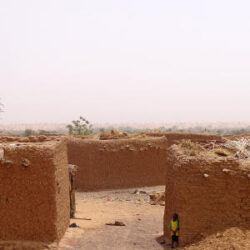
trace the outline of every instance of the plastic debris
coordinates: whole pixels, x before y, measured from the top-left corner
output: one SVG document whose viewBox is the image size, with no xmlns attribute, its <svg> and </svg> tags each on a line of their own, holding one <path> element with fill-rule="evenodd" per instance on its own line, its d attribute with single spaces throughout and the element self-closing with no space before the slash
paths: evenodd
<svg viewBox="0 0 250 250">
<path fill-rule="evenodd" d="M 224 146 L 227 148 L 236 152 L 235 155 L 238 159 L 243 159 L 250 158 L 250 139 L 248 138 L 242 138 L 242 139 L 235 141 L 230 141 Z"/>
</svg>

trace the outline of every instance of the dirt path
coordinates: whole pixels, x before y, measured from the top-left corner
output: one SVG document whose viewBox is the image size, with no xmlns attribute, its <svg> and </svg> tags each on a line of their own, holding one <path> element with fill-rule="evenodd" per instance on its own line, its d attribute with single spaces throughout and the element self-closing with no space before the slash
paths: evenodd
<svg viewBox="0 0 250 250">
<path fill-rule="evenodd" d="M 60 243 L 58 249 L 63 250 L 118 250 L 137 250 L 141 249 L 152 250 L 161 250 L 170 249 L 169 242 L 165 245 L 158 243 L 163 233 L 163 220 L 164 206 L 156 205 L 150 205 L 148 193 L 155 191 L 164 191 L 164 186 L 139 189 L 141 192 L 134 193 L 135 189 L 108 191 L 85 193 L 76 193 L 77 208 L 76 219 L 71 220 L 71 223 L 76 223 L 78 228 L 69 228 Z M 246 250 L 250 249 L 250 231 L 237 228 L 231 228 L 218 234 L 211 235 L 195 243 L 188 246 L 179 248 L 184 250 Z M 110 226 L 104 224 L 108 223 L 113 223 L 117 220 L 123 222 L 126 226 Z"/>
<path fill-rule="evenodd" d="M 155 240 L 163 234 L 163 218 L 164 206 L 156 205 L 150 205 L 148 194 L 140 193 L 134 194 L 135 189 L 131 189 L 129 190 L 107 191 L 102 192 L 80 193 L 76 193 L 77 208 L 76 219 L 71 220 L 71 223 L 75 223 L 80 227 L 74 228 L 69 228 L 60 243 L 59 249 L 63 250 L 78 249 L 97 249 L 118 250 L 116 249 L 127 250 L 132 249 L 163 250 L 162 246 Z M 108 223 L 113 223 L 115 220 L 122 221 L 126 226 L 110 226 L 104 224 Z M 159 187 L 139 189 L 147 192 L 151 190 L 160 191 L 164 191 L 164 186 Z"/>
</svg>

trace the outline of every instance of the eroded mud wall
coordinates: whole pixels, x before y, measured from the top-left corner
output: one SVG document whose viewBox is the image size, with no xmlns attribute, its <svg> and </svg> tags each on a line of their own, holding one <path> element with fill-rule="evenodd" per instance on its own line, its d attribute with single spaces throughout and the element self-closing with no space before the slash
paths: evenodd
<svg viewBox="0 0 250 250">
<path fill-rule="evenodd" d="M 139 139 L 105 140 L 106 141 L 96 140 L 71 139 L 68 143 L 68 154 L 69 162 L 78 166 L 79 169 L 76 175 L 76 186 L 78 190 L 85 191 L 118 188 L 124 188 L 157 185 L 162 185 L 165 181 L 163 173 L 166 165 L 166 158 L 167 140 L 164 138 L 154 138 L 150 139 Z"/>
<path fill-rule="evenodd" d="M 235 159 L 228 157 L 218 157 L 214 159 L 201 159 L 193 157 L 187 157 L 178 153 L 177 146 L 172 146 L 168 154 L 168 168 L 166 174 L 166 201 L 164 221 L 164 232 L 166 237 L 170 239 L 170 234 L 168 226 L 173 214 L 178 212 L 180 219 L 180 243 L 186 244 L 200 239 L 208 234 L 219 232 L 229 227 L 235 226 L 242 227 L 250 227 L 250 180 L 248 176 L 250 168 L 243 170 L 239 164 Z"/>
<path fill-rule="evenodd" d="M 146 133 L 146 135 L 154 137 L 160 137 L 164 136 L 166 137 L 168 141 L 168 145 L 170 146 L 177 143 L 181 140 L 190 140 L 193 142 L 206 142 L 213 141 L 222 142 L 225 140 L 219 135 L 212 134 L 198 133 L 191 133 L 173 132 L 149 132 L 151 133 Z"/>
<path fill-rule="evenodd" d="M 0 228 L 0 240 L 27 240 L 48 242 L 57 241 L 69 224 L 69 209 L 63 207 L 62 211 L 59 211 L 58 207 L 63 201 L 68 202 L 66 195 L 67 183 L 65 181 L 65 171 L 61 169 L 67 168 L 67 157 L 66 148 L 59 144 L 52 143 L 48 145 L 40 145 L 30 144 L 18 146 L 14 145 L 5 147 L 4 152 L 4 158 L 0 164 Z M 64 183 L 66 187 L 62 188 L 60 182 Z M 68 218 L 60 222 L 58 221 L 64 217 Z M 56 179 L 61 188 L 59 191 Z"/>
<path fill-rule="evenodd" d="M 53 158 L 55 169 L 55 173 L 56 195 L 56 208 L 57 216 L 56 223 L 57 239 L 59 239 L 63 236 L 65 232 L 68 227 L 70 218 L 70 213 L 69 186 L 69 178 L 68 165 L 67 148 L 67 144 L 65 143 L 60 143 L 55 149 Z"/>
<path fill-rule="evenodd" d="M 203 142 L 205 143 L 211 141 L 223 142 L 225 140 L 219 135 L 208 134 L 192 133 L 166 133 L 165 136 L 168 139 L 169 145 L 170 146 L 174 144 L 179 142 L 181 140 L 190 140 L 193 142 L 197 142 L 201 143 Z"/>
</svg>

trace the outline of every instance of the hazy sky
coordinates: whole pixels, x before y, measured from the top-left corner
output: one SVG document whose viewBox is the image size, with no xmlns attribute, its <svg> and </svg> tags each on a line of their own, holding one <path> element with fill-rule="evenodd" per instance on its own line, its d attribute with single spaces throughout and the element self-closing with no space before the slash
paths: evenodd
<svg viewBox="0 0 250 250">
<path fill-rule="evenodd" d="M 71 121 L 81 114 L 93 122 L 138 122 L 239 121 L 250 122 L 250 0 L 233 0 L 160 0 L 156 1 L 150 0 L 45 0 L 39 1 L 29 0 L 0 0 L 0 97 L 7 110 L 2 115 L 1 123 L 32 123 L 45 122 L 50 123 Z"/>
</svg>

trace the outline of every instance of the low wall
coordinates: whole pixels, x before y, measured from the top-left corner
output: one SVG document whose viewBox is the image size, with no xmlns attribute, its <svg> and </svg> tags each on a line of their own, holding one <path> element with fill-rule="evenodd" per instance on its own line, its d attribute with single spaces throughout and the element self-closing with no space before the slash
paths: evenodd
<svg viewBox="0 0 250 250">
<path fill-rule="evenodd" d="M 182 154 L 177 145 L 173 145 L 169 150 L 168 155 L 168 168 L 166 174 L 166 200 L 164 220 L 164 233 L 166 238 L 170 238 L 170 234 L 168 226 L 173 214 L 178 212 L 180 220 L 180 241 L 182 245 L 196 241 L 209 234 L 221 231 L 233 226 L 250 228 L 250 169 L 250 162 L 244 166 L 234 158 L 230 157 L 199 156 L 186 156 Z"/>
<path fill-rule="evenodd" d="M 160 137 L 164 136 L 167 138 L 169 145 L 170 146 L 177 143 L 181 140 L 190 140 L 193 142 L 205 142 L 214 141 L 221 142 L 225 141 L 222 136 L 214 134 L 197 133 L 193 133 L 175 132 L 151 132 L 145 134 L 152 137 Z"/>
<path fill-rule="evenodd" d="M 72 137 L 68 140 L 68 155 L 69 163 L 79 166 L 79 169 L 76 175 L 76 188 L 81 191 L 89 191 L 105 189 L 139 187 L 143 186 L 160 185 L 165 184 L 165 170 L 167 169 L 166 152 L 169 145 L 178 143 L 183 139 L 189 139 L 195 142 L 219 141 L 223 141 L 222 137 L 218 135 L 183 133 L 149 133 L 152 137 L 137 139 L 94 140 L 92 139 L 83 139 Z"/>
<path fill-rule="evenodd" d="M 164 138 L 138 139 L 106 140 L 87 140 L 73 138 L 68 141 L 68 158 L 70 163 L 78 166 L 79 168 L 76 177 L 76 189 L 83 191 L 88 191 L 105 189 L 138 187 L 156 185 L 163 185 L 165 181 L 164 178 L 164 172 L 166 161 L 167 140 Z"/>
<path fill-rule="evenodd" d="M 166 138 L 171 142 L 172 145 L 175 141 L 186 140 L 190 140 L 193 142 L 204 142 L 213 141 L 222 142 L 225 140 L 219 135 L 210 134 L 192 133 L 167 133 L 165 134 Z"/>
<path fill-rule="evenodd" d="M 38 144 L 9 145 L 4 148 L 4 157 L 0 162 L 0 229 L 0 240 L 10 241 L 25 240 L 29 241 L 50 242 L 56 241 L 61 238 L 69 224 L 69 190 L 68 175 L 67 150 L 65 142 L 56 143 L 52 142 L 50 143 Z"/>
</svg>

